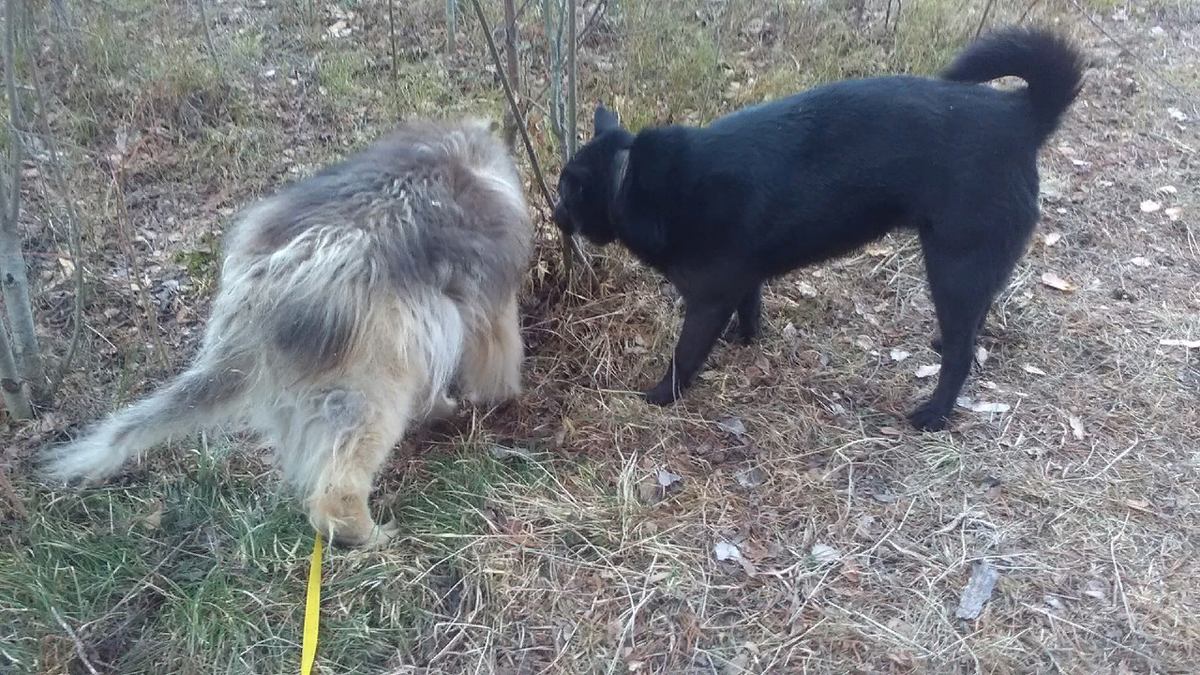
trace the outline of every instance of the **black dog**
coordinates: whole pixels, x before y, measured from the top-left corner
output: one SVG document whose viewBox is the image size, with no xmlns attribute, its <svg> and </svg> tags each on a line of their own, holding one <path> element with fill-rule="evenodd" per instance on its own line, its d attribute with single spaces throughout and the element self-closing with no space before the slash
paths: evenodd
<svg viewBox="0 0 1200 675">
<path fill-rule="evenodd" d="M 659 384 L 645 394 L 650 403 L 669 404 L 690 384 L 734 312 L 741 338 L 750 343 L 760 330 L 761 288 L 763 281 L 851 251 L 901 226 L 917 229 L 940 328 L 943 366 L 935 392 L 908 417 L 919 430 L 943 429 L 971 366 L 975 340 L 993 300 L 1021 256 L 1039 216 L 1037 154 L 1080 89 L 1083 65 L 1079 54 L 1059 36 L 1038 30 L 1008 27 L 966 47 L 939 79 L 899 76 L 832 82 L 793 96 L 740 110 L 701 128 L 671 125 L 629 133 L 601 103 L 595 111 L 595 135 L 562 170 L 554 221 L 568 235 L 578 232 L 599 246 L 619 239 L 636 257 L 668 277 L 686 300 L 685 320 L 671 366 Z M 1026 80 L 1027 88 L 1007 92 L 980 84 L 1009 74 Z"/>
</svg>

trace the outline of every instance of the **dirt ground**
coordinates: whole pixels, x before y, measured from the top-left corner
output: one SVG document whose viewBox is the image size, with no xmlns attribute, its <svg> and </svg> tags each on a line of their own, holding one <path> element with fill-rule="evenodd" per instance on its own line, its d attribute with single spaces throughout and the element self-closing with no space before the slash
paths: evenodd
<svg viewBox="0 0 1200 675">
<path fill-rule="evenodd" d="M 1200 231 L 1196 219 L 1200 178 L 1200 7 L 1189 3 L 997 3 L 992 24 L 1025 12 L 1073 36 L 1092 59 L 1083 91 L 1041 156 L 1043 216 L 1028 254 L 997 301 L 950 431 L 920 435 L 903 417 L 932 387 L 934 320 L 917 243 L 910 234 L 894 234 L 852 256 L 780 279 L 766 292 L 764 338 L 753 347 L 720 344 L 696 387 L 674 408 L 651 408 L 636 397 L 665 369 L 682 317 L 672 289 L 617 250 L 591 251 L 600 284 L 585 290 L 564 289 L 546 205 L 528 186 L 542 241 L 521 308 L 528 355 L 522 399 L 498 411 L 468 410 L 451 424 L 410 434 L 381 478 L 374 507 L 402 520 L 402 536 L 384 552 L 328 551 L 318 672 L 384 673 L 1189 673 L 1200 656 Z M 34 474 L 34 452 L 178 372 L 198 344 L 215 278 L 221 229 L 249 201 L 371 140 L 398 114 L 502 113 L 502 100 L 479 33 L 463 14 L 458 54 L 446 58 L 439 2 L 401 7 L 393 63 L 386 2 L 300 3 L 298 8 L 229 0 L 208 7 L 211 36 L 196 28 L 196 6 L 165 9 L 147 2 L 119 3 L 84 31 L 144 41 L 145 53 L 175 54 L 158 75 L 133 78 L 118 40 L 82 42 L 79 70 L 48 40 L 39 59 L 55 101 L 50 122 L 74 158 L 72 178 L 86 222 L 87 292 L 80 346 L 55 404 L 30 423 L 0 417 L 0 525 L 0 672 L 283 672 L 297 666 L 310 532 L 294 502 L 279 494 L 265 449 L 236 432 L 185 439 L 90 492 L 50 490 Z M 827 47 L 843 30 L 872 35 L 869 49 L 837 51 L 844 76 L 892 71 L 906 42 L 886 30 L 892 3 L 821 4 L 838 22 L 800 26 L 800 3 L 746 2 L 726 21 L 718 55 L 723 81 L 686 88 L 688 57 L 656 46 L 661 79 L 633 78 L 638 3 L 618 22 L 589 2 L 579 11 L 589 27 L 580 56 L 582 121 L 596 98 L 612 99 L 630 122 L 704 121 L 775 90 L 814 83 L 792 54 Z M 53 364 L 67 351 L 76 296 L 62 206 L 44 141 L 26 165 L 25 217 L 39 322 Z M 988 567 L 999 580 L 976 619 L 955 616 L 969 579 Z M 529 126 L 552 182 L 557 168 L 543 105 L 533 105 Z M 522 34 L 530 90 L 540 91 L 539 24 L 531 17 Z M 724 3 L 662 4 L 700 27 Z M 226 58 L 215 75 L 203 64 L 210 41 Z M 813 41 L 781 50 L 775 44 L 800 34 Z M 177 32 L 197 51 L 167 47 Z M 926 0 L 899 16 L 926 17 Z M 983 2 L 962 20 L 977 25 Z"/>
</svg>

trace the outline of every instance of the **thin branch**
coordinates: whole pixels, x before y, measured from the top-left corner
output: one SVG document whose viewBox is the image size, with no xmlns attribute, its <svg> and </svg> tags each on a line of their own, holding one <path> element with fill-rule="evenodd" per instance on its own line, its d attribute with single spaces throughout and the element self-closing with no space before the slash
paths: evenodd
<svg viewBox="0 0 1200 675">
<path fill-rule="evenodd" d="M 515 95 L 519 97 L 520 87 L 516 34 L 516 11 L 513 0 L 504 0 L 505 24 L 505 47 L 507 59 L 508 79 Z M 517 120 L 510 110 L 505 116 L 504 133 L 505 144 L 512 150 L 515 145 Z"/>
<path fill-rule="evenodd" d="M 111 176 L 114 186 L 121 216 L 119 230 L 122 235 L 122 243 L 129 261 L 131 277 L 138 293 L 146 320 L 148 337 L 156 347 L 163 369 L 169 369 L 170 363 L 158 321 L 157 309 L 153 303 L 146 288 L 148 284 L 142 280 L 133 243 L 134 229 L 131 215 L 128 210 L 123 190 L 124 173 L 127 157 L 121 159 L 120 165 L 112 171 Z M 137 152 L 140 144 L 129 153 Z"/>
<path fill-rule="evenodd" d="M 561 46 L 561 33 L 555 30 L 555 16 L 553 0 L 543 0 L 543 13 L 546 37 L 548 42 L 549 74 L 548 78 L 550 91 L 549 102 L 549 113 L 550 127 L 552 132 L 559 142 L 559 150 L 564 166 L 569 159 L 565 129 L 563 121 L 562 92 L 562 71 L 560 50 Z"/>
<path fill-rule="evenodd" d="M 977 40 L 986 24 L 986 23 L 994 4 L 995 0 L 987 0 L 980 22 L 975 32 L 975 37 Z"/>
<path fill-rule="evenodd" d="M 577 148 L 577 112 L 576 107 L 577 95 L 576 58 L 577 49 L 576 32 L 576 0 L 567 0 L 567 88 L 567 108 L 568 156 L 573 156 Z"/>
<path fill-rule="evenodd" d="M 599 25 L 602 18 L 608 7 L 608 0 L 601 0 L 597 3 L 597 7 L 588 20 L 584 27 L 579 33 L 576 40 L 578 44 L 582 44 L 591 31 Z"/>
<path fill-rule="evenodd" d="M 59 613 L 56 608 L 51 607 L 52 614 L 71 640 L 75 648 L 77 656 L 91 675 L 100 675 L 88 658 L 85 646 L 75 632 L 66 622 Z"/>
<path fill-rule="evenodd" d="M 1042 0 L 1032 0 L 1019 17 L 1017 21 L 1018 24 L 1024 23 L 1025 20 L 1029 14 Z"/>
<path fill-rule="evenodd" d="M 11 160 L 7 194 L 0 198 L 0 240 L 0 280 L 12 338 L 11 353 L 21 379 L 28 385 L 35 396 L 44 392 L 46 385 L 45 374 L 38 344 L 30 297 L 30 286 L 23 254 L 19 229 L 21 164 L 22 160 L 22 115 L 17 91 L 15 67 L 17 14 L 22 3 L 17 0 L 9 0 L 6 9 L 5 70 L 6 87 L 10 104 Z"/>
<path fill-rule="evenodd" d="M 217 71 L 218 77 L 223 80 L 221 63 L 213 41 L 207 15 L 205 0 L 196 0 L 199 8 L 204 34 L 208 49 L 212 58 Z"/>
<path fill-rule="evenodd" d="M 33 78 L 33 87 L 38 106 L 38 122 L 50 156 L 49 165 L 60 195 L 64 203 L 71 253 L 74 263 L 74 297 L 72 317 L 73 324 L 72 333 L 66 353 L 60 362 L 49 388 L 49 397 L 54 398 L 71 366 L 81 338 L 83 325 L 84 279 L 82 237 L 81 232 L 82 220 L 61 164 L 63 155 L 47 120 L 48 108 L 44 92 L 46 88 L 36 61 L 31 59 L 30 68 Z"/>
<path fill-rule="evenodd" d="M 480 23 L 491 55 L 511 110 L 517 121 L 517 126 L 529 157 L 536 181 L 549 209 L 554 210 L 555 202 L 548 188 L 533 146 L 528 134 L 524 118 L 519 109 L 515 97 L 507 79 L 503 74 L 503 68 L 501 60 L 479 0 L 471 0 Z M 569 277 L 576 255 L 581 262 L 586 259 L 576 240 L 564 235 L 562 239 L 562 249 L 564 266 Z M 593 280 L 596 280 L 594 270 L 587 266 Z"/>
<path fill-rule="evenodd" d="M 17 419 L 28 419 L 33 417 L 28 385 L 23 384 L 4 322 L 0 320 L 0 392 L 10 413 Z M 0 180 L 0 216 L 3 220 L 0 236 L 5 244 L 15 237 L 19 252 L 19 238 L 15 228 L 15 222 L 9 227 L 7 186 L 7 181 Z M 12 144 L 15 152 L 19 142 L 13 128 Z M 10 66 L 12 61 L 12 50 L 7 51 L 6 66 Z M 13 0 L 9 0 L 9 21 L 11 26 Z M 6 67 L 6 75 L 11 68 Z M 10 89 L 10 97 L 14 90 Z M 6 43 L 10 48 L 12 43 Z"/>
<path fill-rule="evenodd" d="M 389 33 L 390 39 L 394 92 L 399 90 L 399 78 L 398 53 L 395 27 L 394 6 L 394 0 L 387 0 L 388 4 Z"/>
<path fill-rule="evenodd" d="M 11 415 L 16 419 L 31 419 L 33 414 L 28 387 L 23 385 L 14 359 L 13 354 L 4 325 L 0 321 L 0 392 Z"/>
<path fill-rule="evenodd" d="M 446 0 L 447 48 L 447 54 L 453 54 L 456 50 L 456 28 L 457 0 Z"/>
</svg>

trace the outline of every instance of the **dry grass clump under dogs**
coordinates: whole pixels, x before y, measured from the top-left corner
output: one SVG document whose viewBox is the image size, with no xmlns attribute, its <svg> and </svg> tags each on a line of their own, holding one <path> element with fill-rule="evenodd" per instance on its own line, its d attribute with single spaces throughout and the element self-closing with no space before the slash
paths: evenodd
<svg viewBox="0 0 1200 675">
<path fill-rule="evenodd" d="M 1076 38 L 1094 60 L 1083 93 L 1042 155 L 1043 218 L 1029 252 L 997 303 L 980 344 L 986 352 L 947 433 L 916 434 L 902 416 L 928 390 L 935 323 L 916 241 L 893 235 L 851 257 L 790 275 L 768 286 L 761 344 L 718 346 L 697 386 L 675 407 L 650 408 L 636 396 L 664 369 L 681 321 L 674 291 L 614 248 L 595 255 L 599 285 L 582 291 L 558 287 L 554 237 L 546 230 L 523 307 L 528 355 L 522 399 L 497 411 L 474 410 L 405 440 L 373 500 L 404 529 L 386 551 L 327 551 L 318 664 L 321 673 L 777 673 L 798 672 L 1178 673 L 1194 671 L 1200 637 L 1200 491 L 1195 440 L 1200 438 L 1200 336 L 1200 244 L 1196 227 L 1200 18 L 1188 3 L 1045 0 L 1028 13 Z M 52 77 L 55 127 L 68 139 L 77 198 L 91 203 L 85 343 L 61 407 L 30 426 L 9 421 L 0 461 L 13 488 L 0 481 L 0 672 L 286 672 L 297 664 L 311 533 L 299 510 L 276 493 L 263 450 L 239 435 L 183 439 L 108 484 L 79 493 L 47 490 L 31 475 L 30 452 L 80 422 L 152 386 L 162 376 L 118 238 L 123 216 L 114 201 L 113 167 L 120 168 L 135 246 L 174 370 L 192 353 L 211 287 L 219 233 L 236 207 L 370 140 L 398 114 L 500 113 L 502 104 L 476 25 L 460 18 L 459 54 L 446 58 L 439 1 L 408 3 L 396 16 L 400 72 L 392 74 L 386 3 L 210 3 L 219 64 L 210 63 L 194 7 L 121 0 L 113 13 L 78 5 L 80 71 L 53 40 L 40 63 Z M 581 100 L 611 102 L 631 126 L 670 121 L 705 122 L 733 108 L 834 78 L 892 72 L 934 73 L 978 26 L 986 3 L 936 0 L 855 2 L 633 2 L 596 18 L 580 52 Z M 67 250 L 52 209 L 60 197 L 34 177 L 27 182 L 28 231 L 48 352 L 61 356 L 69 330 L 70 283 L 54 253 Z M 978 619 L 957 620 L 957 603 L 977 561 L 995 567 L 1001 578 Z M 531 13 L 522 28 L 527 91 L 545 86 L 538 22 Z M 555 151 L 536 104 L 532 131 L 553 177 Z M 995 2 L 988 24 L 1015 21 L 1029 4 Z M 584 23 L 601 3 L 586 2 L 579 12 Z"/>
</svg>

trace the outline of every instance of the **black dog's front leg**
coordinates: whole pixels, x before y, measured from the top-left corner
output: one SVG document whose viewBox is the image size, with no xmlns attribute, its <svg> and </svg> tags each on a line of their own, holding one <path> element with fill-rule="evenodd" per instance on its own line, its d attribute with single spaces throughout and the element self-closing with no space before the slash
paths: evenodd
<svg viewBox="0 0 1200 675">
<path fill-rule="evenodd" d="M 686 309 L 684 323 L 673 359 L 667 372 L 659 384 L 645 394 L 646 401 L 658 405 L 671 404 L 693 380 L 733 312 L 732 307 L 689 303 Z"/>
</svg>

